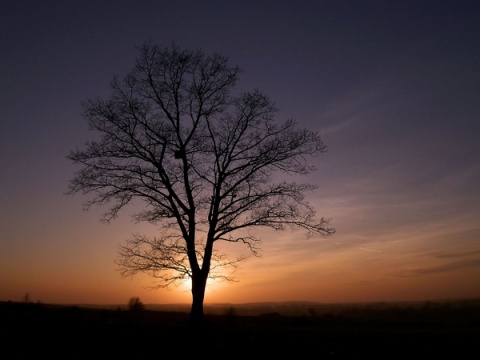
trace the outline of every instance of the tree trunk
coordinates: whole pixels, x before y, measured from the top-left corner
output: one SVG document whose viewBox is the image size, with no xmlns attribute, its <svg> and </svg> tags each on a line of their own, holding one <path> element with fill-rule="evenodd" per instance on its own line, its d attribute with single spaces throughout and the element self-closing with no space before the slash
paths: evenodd
<svg viewBox="0 0 480 360">
<path fill-rule="evenodd" d="M 192 291 L 191 289 L 192 297 L 192 303 L 190 315 L 190 319 L 189 319 L 192 324 L 200 324 L 204 322 L 204 299 L 207 279 L 208 273 L 205 275 L 201 270 L 199 274 L 193 274 L 192 279 Z"/>
</svg>

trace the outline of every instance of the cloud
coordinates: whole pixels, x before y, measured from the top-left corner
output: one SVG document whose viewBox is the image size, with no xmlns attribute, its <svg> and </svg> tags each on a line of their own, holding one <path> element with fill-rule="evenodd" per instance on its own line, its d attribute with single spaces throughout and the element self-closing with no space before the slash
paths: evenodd
<svg viewBox="0 0 480 360">
<path fill-rule="evenodd" d="M 477 267 L 480 266 L 480 258 L 476 258 L 472 259 L 465 259 L 457 261 L 448 262 L 443 264 L 433 266 L 421 267 L 408 270 L 402 273 L 402 277 L 411 277 L 420 276 L 439 273 L 445 273 L 467 268 Z"/>
<path fill-rule="evenodd" d="M 457 258 L 461 258 L 468 257 L 476 255 L 480 255 L 480 250 L 478 251 L 469 252 L 455 253 L 441 253 L 434 255 L 438 258 L 444 259 Z"/>
<path fill-rule="evenodd" d="M 359 247 L 359 249 L 370 252 L 378 253 L 382 253 L 384 251 L 374 249 L 372 248 L 363 247 Z"/>
</svg>

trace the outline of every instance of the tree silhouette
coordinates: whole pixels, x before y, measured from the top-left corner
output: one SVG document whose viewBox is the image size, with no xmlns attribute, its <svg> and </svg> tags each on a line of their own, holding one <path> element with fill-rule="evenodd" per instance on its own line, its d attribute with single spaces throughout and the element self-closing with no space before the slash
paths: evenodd
<svg viewBox="0 0 480 360">
<path fill-rule="evenodd" d="M 133 297 L 129 299 L 128 305 L 128 309 L 131 311 L 141 311 L 145 310 L 145 306 L 139 297 Z"/>
<path fill-rule="evenodd" d="M 139 221 L 144 221 L 160 226 L 162 230 L 158 238 L 135 235 L 120 248 L 117 263 L 122 276 L 131 276 L 142 271 L 155 279 L 152 288 L 165 287 L 186 279 L 191 279 L 192 305 L 189 319 L 200 322 L 204 317 L 203 306 L 207 279 L 214 277 L 231 279 L 230 274 L 218 270 L 230 266 L 234 268 L 243 257 L 230 259 L 213 245 L 222 242 L 245 244 L 253 255 L 258 255 L 260 238 L 250 230 L 261 227 L 283 230 L 287 227 L 306 230 L 307 234 L 331 235 L 334 231 L 326 218 L 316 218 L 314 210 L 304 198 L 305 192 L 315 189 L 316 185 L 284 181 L 290 175 L 306 175 L 315 169 L 307 162 L 308 158 L 327 150 L 319 134 L 305 129 L 296 129 L 296 121 L 290 120 L 277 124 L 273 119 L 278 110 L 268 97 L 258 91 L 232 95 L 241 69 L 237 66 L 231 66 L 227 58 L 219 54 L 206 55 L 202 50 L 181 49 L 176 46 L 164 48 L 147 43 L 140 47 L 136 65 L 122 81 L 115 77 L 111 83 L 111 96 L 107 99 L 89 99 L 83 103 L 84 115 L 98 138 L 85 144 L 85 149 L 70 152 L 68 158 L 81 167 L 70 182 L 68 194 L 80 193 L 91 195 L 85 204 L 87 209 L 93 205 L 108 205 L 102 220 L 113 220 L 122 208 L 138 199 L 143 200 L 144 208 L 133 216 Z"/>
</svg>

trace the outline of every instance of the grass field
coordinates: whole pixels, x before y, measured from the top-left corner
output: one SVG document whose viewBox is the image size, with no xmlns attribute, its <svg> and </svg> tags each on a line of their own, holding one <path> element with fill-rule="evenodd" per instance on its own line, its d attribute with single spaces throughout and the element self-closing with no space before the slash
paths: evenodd
<svg viewBox="0 0 480 360">
<path fill-rule="evenodd" d="M 208 314 L 205 326 L 196 329 L 188 324 L 188 313 L 182 312 L 145 310 L 137 311 L 91 308 L 79 306 L 63 306 L 6 302 L 0 303 L 0 359 L 159 359 L 175 357 L 181 359 L 193 356 L 206 357 L 212 359 L 266 358 L 361 359 L 435 359 L 439 358 L 464 359 L 480 358 L 480 301 L 462 301 L 464 302 L 429 303 L 419 306 L 344 306 L 325 311 L 310 308 L 307 315 L 283 315 L 277 312 L 271 312 L 258 315 L 242 315 L 232 307 L 220 314 Z"/>
</svg>

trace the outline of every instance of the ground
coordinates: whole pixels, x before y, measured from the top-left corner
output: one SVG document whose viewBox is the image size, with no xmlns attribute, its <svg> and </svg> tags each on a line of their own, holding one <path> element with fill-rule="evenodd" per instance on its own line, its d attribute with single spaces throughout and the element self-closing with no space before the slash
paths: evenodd
<svg viewBox="0 0 480 360">
<path fill-rule="evenodd" d="M 480 358 L 480 307 L 478 302 L 437 306 L 381 308 L 345 308 L 334 313 L 319 313 L 311 309 L 310 314 L 287 316 L 275 312 L 252 316 L 237 315 L 233 307 L 221 315 L 208 314 L 204 326 L 191 326 L 188 322 L 188 314 L 184 312 L 154 311 L 150 310 L 138 311 L 87 308 L 75 306 L 60 306 L 3 302 L 0 306 L 1 323 L 0 327 L 1 359 L 134 359 L 197 356 L 205 356 L 211 359 L 221 358 L 307 356 L 317 359 L 350 359 L 365 358 L 369 359 L 442 358 Z"/>
</svg>

